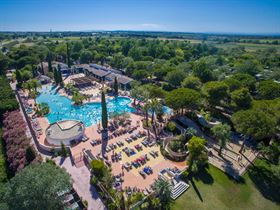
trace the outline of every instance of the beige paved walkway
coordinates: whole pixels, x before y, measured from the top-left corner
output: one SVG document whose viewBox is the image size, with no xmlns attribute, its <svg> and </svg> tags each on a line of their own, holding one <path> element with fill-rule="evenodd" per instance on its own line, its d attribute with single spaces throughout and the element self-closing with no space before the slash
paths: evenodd
<svg viewBox="0 0 280 210">
<path fill-rule="evenodd" d="M 99 197 L 97 192 L 95 188 L 94 187 L 90 185 L 90 173 L 88 169 L 84 166 L 77 169 L 74 165 L 73 166 L 69 157 L 63 160 L 59 157 L 55 159 L 55 160 L 57 164 L 66 169 L 66 171 L 70 174 L 73 181 L 73 187 L 77 192 L 80 197 L 82 197 L 83 200 L 87 200 L 88 204 L 88 209 L 91 210 L 102 210 L 106 209 L 104 205 Z"/>
</svg>

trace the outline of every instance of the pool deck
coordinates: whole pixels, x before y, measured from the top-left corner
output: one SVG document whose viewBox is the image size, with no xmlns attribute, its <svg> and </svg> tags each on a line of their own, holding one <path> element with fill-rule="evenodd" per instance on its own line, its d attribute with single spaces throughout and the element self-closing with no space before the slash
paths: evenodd
<svg viewBox="0 0 280 210">
<path fill-rule="evenodd" d="M 122 184 L 122 188 L 129 187 L 136 187 L 143 190 L 150 187 L 150 186 L 158 177 L 159 172 L 163 169 L 168 168 L 174 168 L 175 166 L 180 169 L 183 169 L 187 166 L 185 161 L 179 163 L 168 160 L 163 157 L 160 152 L 160 147 L 156 145 L 150 147 L 146 147 L 142 146 L 143 150 L 138 152 L 137 149 L 135 155 L 129 157 L 121 150 L 126 147 L 133 148 L 137 144 L 141 145 L 143 138 L 138 138 L 137 140 L 129 143 L 124 140 L 132 135 L 144 130 L 141 121 L 142 117 L 131 113 L 132 126 L 136 126 L 136 122 L 140 120 L 141 124 L 132 134 L 125 134 L 112 139 L 108 141 L 108 145 L 121 141 L 124 143 L 124 146 L 118 147 L 113 151 L 116 153 L 122 152 L 122 160 L 117 162 L 112 162 L 111 159 L 112 151 L 107 153 L 109 161 L 112 165 L 112 172 L 115 176 L 123 173 L 123 177 L 124 181 Z M 101 135 L 97 131 L 97 125 L 94 125 L 87 128 L 85 134 L 89 137 L 89 141 L 85 142 L 82 142 L 75 146 L 71 148 L 71 152 L 75 163 L 77 163 L 77 167 L 80 167 L 84 165 L 83 160 L 83 150 L 87 149 L 91 150 L 92 154 L 97 155 L 101 152 L 101 145 L 92 146 L 90 143 L 90 140 L 102 138 Z M 144 155 L 147 154 L 149 159 L 146 164 L 136 169 L 134 166 L 131 170 L 127 171 L 124 169 L 122 169 L 122 164 L 132 161 Z M 145 179 L 137 172 L 146 166 L 150 166 L 153 170 L 153 174 L 147 175 Z M 148 153 L 151 151 L 157 151 L 159 155 L 155 159 Z"/>
</svg>

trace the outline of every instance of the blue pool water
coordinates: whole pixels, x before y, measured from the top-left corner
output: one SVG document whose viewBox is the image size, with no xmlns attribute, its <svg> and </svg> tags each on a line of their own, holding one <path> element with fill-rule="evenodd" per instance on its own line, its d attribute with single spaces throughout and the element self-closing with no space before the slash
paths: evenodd
<svg viewBox="0 0 280 210">
<path fill-rule="evenodd" d="M 167 106 L 163 106 L 163 113 L 171 115 L 172 113 L 173 115 L 173 110 Z"/>
<path fill-rule="evenodd" d="M 101 102 L 87 103 L 80 106 L 72 105 L 73 101 L 70 99 L 57 93 L 55 88 L 52 86 L 43 86 L 40 93 L 36 99 L 37 103 L 47 103 L 50 108 L 50 113 L 46 116 L 50 124 L 60 120 L 65 120 L 70 119 L 82 121 L 87 127 L 100 122 L 101 118 Z M 117 97 L 114 99 L 107 100 L 107 108 L 108 114 L 115 112 L 119 113 L 126 112 L 133 112 L 136 110 L 129 106 L 131 99 L 124 97 Z"/>
</svg>

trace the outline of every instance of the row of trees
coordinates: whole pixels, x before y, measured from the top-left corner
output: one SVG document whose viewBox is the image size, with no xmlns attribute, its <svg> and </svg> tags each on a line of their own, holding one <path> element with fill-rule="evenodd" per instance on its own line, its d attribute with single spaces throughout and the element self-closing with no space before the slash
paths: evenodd
<svg viewBox="0 0 280 210">
<path fill-rule="evenodd" d="M 5 77 L 0 75 L 0 112 L 0 121 L 2 121 L 2 117 L 5 112 L 7 111 L 11 111 L 15 110 L 19 108 L 19 106 L 14 93 L 12 89 L 11 88 L 9 83 Z"/>
</svg>

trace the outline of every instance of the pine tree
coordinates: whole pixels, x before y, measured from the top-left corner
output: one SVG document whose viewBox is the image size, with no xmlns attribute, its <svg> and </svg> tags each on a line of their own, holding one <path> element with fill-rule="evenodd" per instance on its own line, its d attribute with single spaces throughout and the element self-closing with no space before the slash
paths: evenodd
<svg viewBox="0 0 280 210">
<path fill-rule="evenodd" d="M 102 127 L 104 130 L 107 129 L 108 121 L 107 108 L 105 96 L 104 90 L 103 92 L 102 90 L 101 97 L 102 113 Z"/>
<path fill-rule="evenodd" d="M 114 92 L 117 97 L 118 94 L 118 82 L 117 77 L 115 77 L 114 84 Z"/>
</svg>

